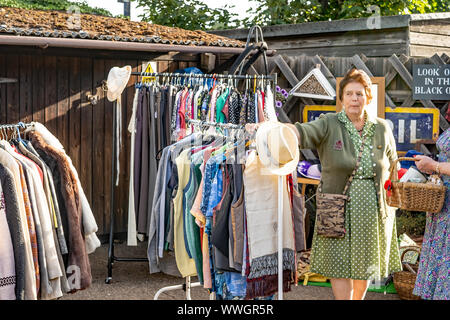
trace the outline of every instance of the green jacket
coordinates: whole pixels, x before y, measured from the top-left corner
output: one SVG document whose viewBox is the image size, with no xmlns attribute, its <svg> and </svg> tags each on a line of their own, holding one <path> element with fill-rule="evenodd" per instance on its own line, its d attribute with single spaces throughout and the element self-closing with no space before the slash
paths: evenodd
<svg viewBox="0 0 450 320">
<path fill-rule="evenodd" d="M 317 120 L 305 123 L 296 123 L 295 125 L 300 135 L 300 140 L 299 144 L 301 149 L 317 149 L 321 163 L 322 173 L 322 192 L 327 193 L 338 193 L 342 194 L 344 188 L 356 164 L 356 159 L 355 148 L 349 134 L 344 125 L 338 118 L 336 113 L 328 113 L 320 116 Z M 386 202 L 386 193 L 384 189 L 384 182 L 389 179 L 390 167 L 391 163 L 397 159 L 396 146 L 393 134 L 386 120 L 369 116 L 367 120 L 375 123 L 375 133 L 371 147 L 372 151 L 373 162 L 375 165 L 374 178 L 379 208 L 382 218 L 395 213 L 395 208 L 389 207 Z"/>
</svg>

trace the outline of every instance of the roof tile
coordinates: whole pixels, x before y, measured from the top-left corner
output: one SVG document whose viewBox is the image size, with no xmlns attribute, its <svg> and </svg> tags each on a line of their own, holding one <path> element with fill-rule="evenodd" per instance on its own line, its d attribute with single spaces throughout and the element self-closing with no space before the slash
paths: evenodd
<svg viewBox="0 0 450 320">
<path fill-rule="evenodd" d="M 244 42 L 204 32 L 199 30 L 193 31 L 142 22 L 131 21 L 123 19 L 87 14 L 81 14 L 81 30 L 70 29 L 68 21 L 71 15 L 65 12 L 55 11 L 32 10 L 6 7 L 0 7 L 0 34 L 13 34 L 17 35 L 89 39 L 95 39 L 109 41 L 124 41 L 171 44 L 192 45 L 211 46 L 244 47 Z"/>
</svg>

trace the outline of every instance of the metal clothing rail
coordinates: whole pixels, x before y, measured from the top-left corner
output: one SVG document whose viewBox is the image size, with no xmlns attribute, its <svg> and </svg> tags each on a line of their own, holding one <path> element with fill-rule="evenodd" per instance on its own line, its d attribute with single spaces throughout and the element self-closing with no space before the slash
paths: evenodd
<svg viewBox="0 0 450 320">
<path fill-rule="evenodd" d="M 203 121 L 199 120 L 188 119 L 185 121 L 189 124 L 204 126 L 214 126 L 223 128 L 227 129 L 244 129 L 245 127 L 246 126 L 233 124 L 227 123 L 219 123 Z"/>
<path fill-rule="evenodd" d="M 146 258 L 128 258 L 116 257 L 114 254 L 114 228 L 115 220 L 114 207 L 115 187 L 116 187 L 114 179 L 117 164 L 116 161 L 116 139 L 119 137 L 116 137 L 117 104 L 114 102 L 113 113 L 113 133 L 112 150 L 111 183 L 110 213 L 110 232 L 109 237 L 108 260 L 107 266 L 108 274 L 105 283 L 110 285 L 112 278 L 112 268 L 115 261 L 130 262 L 146 262 L 149 260 Z"/>
<path fill-rule="evenodd" d="M 26 128 L 31 126 L 34 125 L 30 123 L 26 123 L 20 122 L 16 124 L 0 124 L 0 129 L 11 129 L 22 128 Z"/>
<path fill-rule="evenodd" d="M 32 124 L 30 123 L 26 123 L 20 122 L 16 124 L 0 124 L 0 131 L 1 131 L 0 135 L 3 137 L 8 134 L 5 133 L 4 130 L 13 130 L 13 133 L 17 134 L 20 138 L 20 133 L 19 129 L 25 129 L 32 126 Z"/>
<path fill-rule="evenodd" d="M 207 78 L 212 79 L 251 80 L 272 80 L 272 88 L 274 94 L 277 81 L 277 74 L 271 75 L 238 75 L 232 74 L 228 75 L 224 74 L 204 74 L 182 73 L 161 73 L 131 72 L 132 76 L 151 77 L 190 78 L 205 79 Z M 112 179 L 111 184 L 110 234 L 109 235 L 108 266 L 108 276 L 105 281 L 108 285 L 112 279 L 112 266 L 115 261 L 133 262 L 134 261 L 140 262 L 149 260 L 146 258 L 121 258 L 115 257 L 114 252 L 114 179 Z M 282 185 L 282 177 L 280 176 L 278 180 L 279 182 L 278 191 L 279 195 L 278 220 L 278 299 L 283 300 L 283 289 L 282 280 L 283 276 L 282 265 L 282 234 L 283 230 L 282 225 L 282 208 L 283 202 L 281 201 Z M 190 291 L 191 287 L 196 287 L 202 285 L 198 282 L 192 283 L 189 275 L 186 279 L 186 284 L 166 287 L 160 289 L 156 294 L 154 298 L 156 301 L 162 292 L 181 289 L 186 290 L 186 297 L 189 301 L 191 298 Z M 245 127 L 241 125 L 215 123 L 188 119 L 188 123 L 234 129 L 242 129 Z M 115 146 L 116 136 L 116 123 L 117 111 L 115 106 L 113 118 L 113 141 L 112 164 L 112 177 L 116 170 Z M 215 293 L 210 293 L 210 299 L 213 299 Z"/>
<path fill-rule="evenodd" d="M 131 72 L 131 76 L 132 75 L 147 77 L 154 77 L 158 76 L 167 77 L 181 77 L 202 78 L 231 79 L 237 79 L 242 80 L 249 79 L 247 80 L 255 79 L 259 79 L 276 80 L 276 75 L 237 75 L 229 74 L 231 75 L 221 74 L 205 74 L 183 73 L 157 73 L 135 72 Z"/>
<path fill-rule="evenodd" d="M 157 291 L 154 297 L 154 300 L 158 300 L 159 296 L 164 292 L 182 289 L 186 292 L 186 299 L 191 301 L 191 291 L 190 291 L 192 287 L 197 287 L 202 286 L 200 282 L 191 283 L 191 276 L 187 276 L 185 284 L 176 285 L 164 287 Z M 187 119 L 186 122 L 191 125 L 198 126 L 196 125 L 205 126 L 211 126 L 223 128 L 228 129 L 243 129 L 246 127 L 242 125 L 238 125 L 227 123 L 220 123 L 203 121 L 199 120 Z M 214 300 L 215 296 L 215 292 L 210 292 L 210 300 Z"/>
</svg>

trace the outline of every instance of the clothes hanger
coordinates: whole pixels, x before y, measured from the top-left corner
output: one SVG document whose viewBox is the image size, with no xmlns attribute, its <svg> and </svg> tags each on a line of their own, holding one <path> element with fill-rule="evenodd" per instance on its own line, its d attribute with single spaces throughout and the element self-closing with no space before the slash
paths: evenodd
<svg viewBox="0 0 450 320">
<path fill-rule="evenodd" d="M 16 127 L 18 136 L 18 141 L 23 143 L 24 141 L 21 136 L 20 133 L 19 127 L 20 128 L 21 128 L 25 129 L 26 127 L 24 123 L 23 122 L 19 122 Z"/>
<path fill-rule="evenodd" d="M 230 75 L 227 76 L 228 79 L 227 83 L 227 87 L 231 89 L 233 86 L 232 80 L 232 76 Z"/>
<path fill-rule="evenodd" d="M 13 125 L 11 126 L 12 134 L 11 138 L 9 142 L 9 143 L 11 146 L 16 144 L 17 138 L 18 140 L 18 135 L 19 131 L 17 126 Z"/>
<path fill-rule="evenodd" d="M 217 136 L 209 135 L 203 135 L 203 133 L 201 133 L 201 144 L 199 145 L 194 145 L 192 149 L 197 148 L 202 146 L 209 145 L 215 141 L 216 137 Z M 199 122 L 197 122 L 193 124 L 193 132 L 201 132 L 202 128 L 201 127 L 201 123 Z"/>
<path fill-rule="evenodd" d="M 7 140 L 8 136 L 6 130 L 6 128 L 4 127 L 1 128 L 2 140 L 8 141 Z"/>
<path fill-rule="evenodd" d="M 11 132 L 10 137 L 8 142 L 9 142 L 13 139 L 15 138 L 15 131 L 11 129 L 15 129 L 10 125 L 8 125 L 7 129 L 12 131 Z"/>
<path fill-rule="evenodd" d="M 8 133 L 6 134 L 7 136 L 5 140 L 0 141 L 0 147 L 9 152 L 11 152 L 11 143 L 12 141 L 15 137 L 15 132 L 14 127 L 10 125 L 6 125 L 5 128 L 7 133 L 8 130 L 12 130 L 9 139 L 8 138 Z"/>
<path fill-rule="evenodd" d="M 170 82 L 169 84 L 169 75 L 167 73 L 163 73 L 162 84 L 165 86 L 169 86 Z"/>
<path fill-rule="evenodd" d="M 204 77 L 203 80 L 203 87 L 206 92 L 210 91 L 209 90 L 209 85 L 206 77 Z"/>
<path fill-rule="evenodd" d="M 18 143 L 21 139 L 20 135 L 19 126 L 17 125 L 16 124 L 13 128 L 14 137 L 15 138 L 11 139 L 10 144 L 12 146 L 17 146 Z"/>
<path fill-rule="evenodd" d="M 204 138 L 202 139 L 211 139 L 211 137 L 213 137 L 215 142 L 215 147 L 220 147 L 225 143 L 223 137 L 223 135 L 221 135 L 216 131 L 215 131 L 213 126 L 203 123 L 201 123 L 200 126 L 201 126 L 202 134 Z"/>
<path fill-rule="evenodd" d="M 216 74 L 213 74 L 213 83 L 212 87 L 210 91 L 210 95 L 216 86 L 216 79 L 217 81 L 216 76 Z"/>
<path fill-rule="evenodd" d="M 9 125 L 4 128 L 5 129 L 4 133 L 5 131 L 5 141 L 8 141 L 8 143 L 12 135 L 10 131 L 10 127 Z"/>
<path fill-rule="evenodd" d="M 219 150 L 218 148 L 215 152 L 214 150 L 214 155 L 219 154 L 217 153 L 223 152 L 228 149 L 233 147 L 233 146 L 235 143 L 231 140 L 229 136 L 223 133 L 222 134 L 221 136 L 223 140 L 222 146 L 218 146 Z M 228 128 L 231 129 L 233 128 Z"/>
</svg>

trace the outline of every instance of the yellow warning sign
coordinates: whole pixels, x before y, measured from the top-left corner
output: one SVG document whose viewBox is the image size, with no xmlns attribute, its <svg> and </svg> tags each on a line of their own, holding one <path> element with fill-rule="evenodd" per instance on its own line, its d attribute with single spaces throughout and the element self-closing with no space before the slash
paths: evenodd
<svg viewBox="0 0 450 320">
<path fill-rule="evenodd" d="M 151 62 L 149 62 L 146 67 L 145 71 L 143 72 L 148 73 L 154 73 L 154 71 L 151 65 Z M 155 81 L 157 79 L 154 77 L 143 77 L 142 79 L 142 83 L 143 82 Z"/>
</svg>

